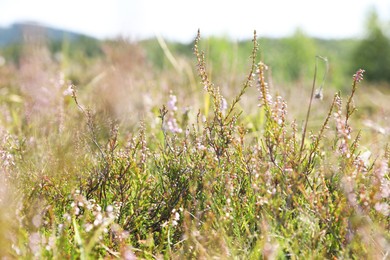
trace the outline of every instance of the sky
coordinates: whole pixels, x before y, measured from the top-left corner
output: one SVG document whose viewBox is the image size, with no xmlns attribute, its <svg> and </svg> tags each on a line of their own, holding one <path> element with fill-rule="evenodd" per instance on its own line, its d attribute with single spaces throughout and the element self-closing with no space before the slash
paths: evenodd
<svg viewBox="0 0 390 260">
<path fill-rule="evenodd" d="M 233 39 L 250 39 L 253 35 L 253 30 L 257 31 L 258 36 L 279 37 L 290 36 L 298 27 L 307 34 L 314 37 L 331 38 L 361 37 L 364 33 L 364 26 L 368 11 L 373 7 L 377 10 L 381 19 L 390 22 L 390 0 L 384 0 L 268 0 L 242 0 L 238 1 L 206 0 L 189 1 L 181 0 L 18 0 L 0 0 L 0 26 L 4 27 L 19 21 L 32 21 L 51 26 L 71 30 L 100 38 L 108 38 L 123 36 L 135 40 L 159 35 L 168 39 L 184 42 L 188 42 L 194 39 L 199 28 L 203 36 L 227 36 Z"/>
</svg>

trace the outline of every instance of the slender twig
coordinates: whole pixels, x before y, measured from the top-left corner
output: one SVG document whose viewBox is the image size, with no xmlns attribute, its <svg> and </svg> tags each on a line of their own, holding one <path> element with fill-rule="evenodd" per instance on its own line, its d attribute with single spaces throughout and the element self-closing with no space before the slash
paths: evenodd
<svg viewBox="0 0 390 260">
<path fill-rule="evenodd" d="M 227 113 L 226 112 L 225 120 L 228 118 L 234 109 L 235 105 L 241 100 L 241 98 L 244 94 L 247 88 L 251 86 L 251 84 L 256 67 L 256 60 L 258 48 L 256 29 L 254 32 L 253 40 L 253 45 L 251 57 L 252 62 L 251 63 L 251 69 L 243 86 L 243 87 L 238 95 L 233 101 Z"/>
<path fill-rule="evenodd" d="M 327 65 L 327 59 L 321 56 L 316 56 L 315 69 L 314 74 L 312 87 L 310 99 L 306 117 L 305 122 L 305 123 L 302 135 L 302 139 L 300 148 L 299 161 L 301 160 L 306 136 L 307 127 L 311 110 L 312 103 L 314 96 L 315 87 L 317 75 L 318 63 L 318 59 L 320 59 L 324 61 Z M 325 80 L 326 73 L 325 71 L 324 80 Z M 322 90 L 323 85 L 322 84 L 320 90 Z"/>
<path fill-rule="evenodd" d="M 329 71 L 329 66 L 328 59 L 325 57 L 320 56 L 316 56 L 316 58 L 320 58 L 321 59 L 325 62 L 326 68 L 324 72 L 324 73 L 321 85 L 320 86 L 315 95 L 315 98 L 320 99 L 322 99 L 323 95 L 322 93 L 323 87 L 325 83 L 328 71 Z"/>
<path fill-rule="evenodd" d="M 98 149 L 103 159 L 106 163 L 108 166 L 108 162 L 104 153 L 102 149 L 98 143 L 96 139 L 93 127 L 92 119 L 91 118 L 90 112 L 88 109 L 86 110 L 79 104 L 76 93 L 75 86 L 72 85 L 71 87 L 72 91 L 72 97 L 75 102 L 77 106 L 85 116 L 87 119 L 87 124 L 92 136 L 91 139 L 94 144 Z"/>
</svg>

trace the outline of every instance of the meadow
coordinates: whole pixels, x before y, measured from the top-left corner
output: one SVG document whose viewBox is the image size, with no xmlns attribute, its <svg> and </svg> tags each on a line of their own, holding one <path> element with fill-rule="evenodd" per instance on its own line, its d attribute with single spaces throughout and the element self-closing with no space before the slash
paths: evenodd
<svg viewBox="0 0 390 260">
<path fill-rule="evenodd" d="M 348 64 L 346 52 L 332 47 L 332 41 L 322 45 L 298 32 L 294 37 L 281 41 L 258 38 L 255 32 L 252 41 L 234 43 L 218 38 L 201 39 L 199 32 L 194 42 L 187 46 L 165 42 L 163 38 L 139 43 L 121 39 L 102 42 L 93 54 L 75 48 L 65 42 L 55 46 L 42 42 L 26 44 L 15 62 L 8 62 L 0 66 L 0 156 L 0 256 L 5 259 L 388 259 L 390 255 L 390 190 L 389 103 L 390 89 L 388 84 L 368 82 L 363 78 L 371 72 L 357 64 Z M 353 42 L 343 41 L 344 50 L 352 48 Z"/>
</svg>

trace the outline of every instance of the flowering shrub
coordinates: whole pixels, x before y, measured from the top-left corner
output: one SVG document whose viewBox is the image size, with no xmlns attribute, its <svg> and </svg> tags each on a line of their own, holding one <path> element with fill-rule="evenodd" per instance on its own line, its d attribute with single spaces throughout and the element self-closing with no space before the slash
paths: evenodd
<svg viewBox="0 0 390 260">
<path fill-rule="evenodd" d="M 365 132 L 356 132 L 352 115 L 357 111 L 353 101 L 363 78 L 364 70 L 358 70 L 352 80 L 352 90 L 345 99 L 341 93 L 336 93 L 330 102 L 319 126 L 312 126 L 310 113 L 314 108 L 315 75 L 305 121 L 290 119 L 288 102 L 268 82 L 269 77 L 267 64 L 257 61 L 257 39 L 254 35 L 250 72 L 234 98 L 222 94 L 222 90 L 211 81 L 206 65 L 205 54 L 198 49 L 200 37 L 198 33 L 194 48 L 199 76 L 205 97 L 205 109 L 186 107 L 180 96 L 180 89 L 173 89 L 162 104 L 155 106 L 139 125 L 138 130 L 89 107 L 81 87 L 77 93 L 73 85 L 66 89 L 63 77 L 55 85 L 62 111 L 60 130 L 36 134 L 33 129 L 39 128 L 40 120 L 16 128 L 14 135 L 2 130 L 0 141 L 1 173 L 9 177 L 1 183 L 0 202 L 4 209 L 9 199 L 13 205 L 0 213 L 0 243 L 0 255 L 6 258 L 69 258 L 92 259 L 96 258 L 151 259 L 157 258 L 226 259 L 241 257 L 250 259 L 299 258 L 343 258 L 384 259 L 390 255 L 389 229 L 390 225 L 389 208 L 390 185 L 389 174 L 390 150 L 385 144 L 377 151 L 361 146 Z M 253 89 L 258 97 L 254 116 L 246 114 L 238 107 L 246 93 Z M 321 95 L 326 96 L 326 90 L 321 87 Z"/>
</svg>

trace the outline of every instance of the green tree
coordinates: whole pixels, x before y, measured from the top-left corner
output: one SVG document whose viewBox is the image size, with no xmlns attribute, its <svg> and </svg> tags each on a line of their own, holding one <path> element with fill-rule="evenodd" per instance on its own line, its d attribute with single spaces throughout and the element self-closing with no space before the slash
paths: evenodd
<svg viewBox="0 0 390 260">
<path fill-rule="evenodd" d="M 368 16 L 366 27 L 366 37 L 358 45 L 353 53 L 352 62 L 353 60 L 354 71 L 359 67 L 364 68 L 367 72 L 365 78 L 370 81 L 375 82 L 384 82 L 382 81 L 390 82 L 390 40 L 387 38 L 376 11 L 372 10 Z"/>
<path fill-rule="evenodd" d="M 287 78 L 294 81 L 300 79 L 304 78 L 309 77 L 311 78 L 313 73 L 312 68 L 313 62 L 315 58 L 316 52 L 316 45 L 313 39 L 307 36 L 301 29 L 297 29 L 294 34 L 290 37 L 283 39 L 284 50 L 283 55 L 285 57 L 282 61 L 281 67 L 288 73 Z"/>
</svg>

